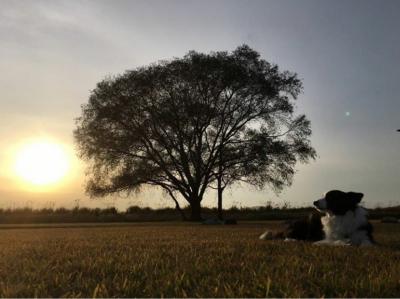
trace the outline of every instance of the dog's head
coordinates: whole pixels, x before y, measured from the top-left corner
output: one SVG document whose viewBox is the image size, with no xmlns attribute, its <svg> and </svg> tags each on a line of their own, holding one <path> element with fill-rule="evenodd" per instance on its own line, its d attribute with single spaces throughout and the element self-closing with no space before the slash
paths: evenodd
<svg viewBox="0 0 400 299">
<path fill-rule="evenodd" d="M 336 215 L 344 215 L 348 211 L 354 211 L 357 207 L 358 204 L 361 200 L 364 194 L 355 192 L 345 192 L 337 190 L 332 190 L 327 192 L 324 197 L 318 200 L 313 203 L 317 210 L 331 214 Z"/>
</svg>

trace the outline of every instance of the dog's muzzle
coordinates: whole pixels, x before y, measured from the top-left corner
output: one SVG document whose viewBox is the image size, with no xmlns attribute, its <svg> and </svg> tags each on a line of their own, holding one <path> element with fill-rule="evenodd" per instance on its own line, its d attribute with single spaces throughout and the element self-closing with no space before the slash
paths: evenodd
<svg viewBox="0 0 400 299">
<path fill-rule="evenodd" d="M 321 211 L 325 211 L 327 208 L 327 203 L 325 198 L 323 198 L 313 202 L 314 206 L 319 210 Z"/>
</svg>

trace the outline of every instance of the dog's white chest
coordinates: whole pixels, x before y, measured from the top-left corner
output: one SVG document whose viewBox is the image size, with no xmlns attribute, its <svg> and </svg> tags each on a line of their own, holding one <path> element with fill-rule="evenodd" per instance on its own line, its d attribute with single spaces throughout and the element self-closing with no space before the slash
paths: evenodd
<svg viewBox="0 0 400 299">
<path fill-rule="evenodd" d="M 349 211 L 343 215 L 328 215 L 321 218 L 321 219 L 326 237 L 327 240 L 342 240 L 351 239 L 353 235 L 357 230 L 361 226 L 367 224 L 367 211 L 359 206 L 355 211 Z"/>
</svg>

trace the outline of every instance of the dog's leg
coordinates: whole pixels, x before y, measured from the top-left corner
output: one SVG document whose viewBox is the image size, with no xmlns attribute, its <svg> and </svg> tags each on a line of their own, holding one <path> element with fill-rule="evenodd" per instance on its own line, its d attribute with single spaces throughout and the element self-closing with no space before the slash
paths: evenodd
<svg viewBox="0 0 400 299">
<path fill-rule="evenodd" d="M 346 240 L 337 240 L 323 239 L 325 240 L 318 241 L 313 243 L 313 245 L 321 246 L 321 245 L 338 246 L 347 246 L 351 244 Z"/>
<path fill-rule="evenodd" d="M 347 239 L 345 240 L 338 240 L 334 241 L 332 245 L 337 246 L 349 246 L 350 244 L 349 240 Z"/>
<path fill-rule="evenodd" d="M 327 245 L 332 242 L 328 239 L 322 239 L 324 240 L 317 241 L 313 243 L 313 245 L 317 245 L 318 246 L 323 245 Z"/>
<path fill-rule="evenodd" d="M 261 235 L 260 235 L 259 239 L 264 240 L 270 240 L 274 239 L 274 233 L 270 231 L 267 231 L 265 232 Z"/>
<path fill-rule="evenodd" d="M 362 246 L 373 246 L 373 243 L 369 240 L 363 240 L 361 244 L 359 245 Z"/>
<path fill-rule="evenodd" d="M 290 238 L 286 238 L 285 237 L 284 242 L 293 242 L 298 240 L 291 238 Z"/>
<path fill-rule="evenodd" d="M 269 240 L 284 239 L 284 233 L 281 231 L 267 231 L 260 235 L 259 239 L 264 240 Z"/>
<path fill-rule="evenodd" d="M 351 239 L 350 241 L 352 245 L 369 246 L 373 245 L 373 244 L 368 236 L 366 231 L 363 230 L 355 232 L 351 237 Z"/>
</svg>

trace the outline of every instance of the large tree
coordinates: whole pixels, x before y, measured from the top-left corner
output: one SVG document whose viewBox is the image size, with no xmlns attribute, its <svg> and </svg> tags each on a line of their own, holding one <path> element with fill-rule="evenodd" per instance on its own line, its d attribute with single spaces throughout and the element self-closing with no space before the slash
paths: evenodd
<svg viewBox="0 0 400 299">
<path fill-rule="evenodd" d="M 104 196 L 115 193 L 138 191 L 145 185 L 159 186 L 169 194 L 179 210 L 178 193 L 191 205 L 191 220 L 201 220 L 201 202 L 208 187 L 216 185 L 222 206 L 222 192 L 224 187 L 240 180 L 261 187 L 266 184 L 278 189 L 290 184 L 297 161 L 306 162 L 316 155 L 309 142 L 310 124 L 304 115 L 295 116 L 293 107 L 294 101 L 302 90 L 302 85 L 296 74 L 284 71 L 260 58 L 259 54 L 244 44 L 232 52 L 215 52 L 205 54 L 192 51 L 183 57 L 142 67 L 99 82 L 91 94 L 88 103 L 82 106 L 82 115 L 77 120 L 77 127 L 74 133 L 80 156 L 89 162 L 87 192 L 92 196 Z"/>
</svg>

